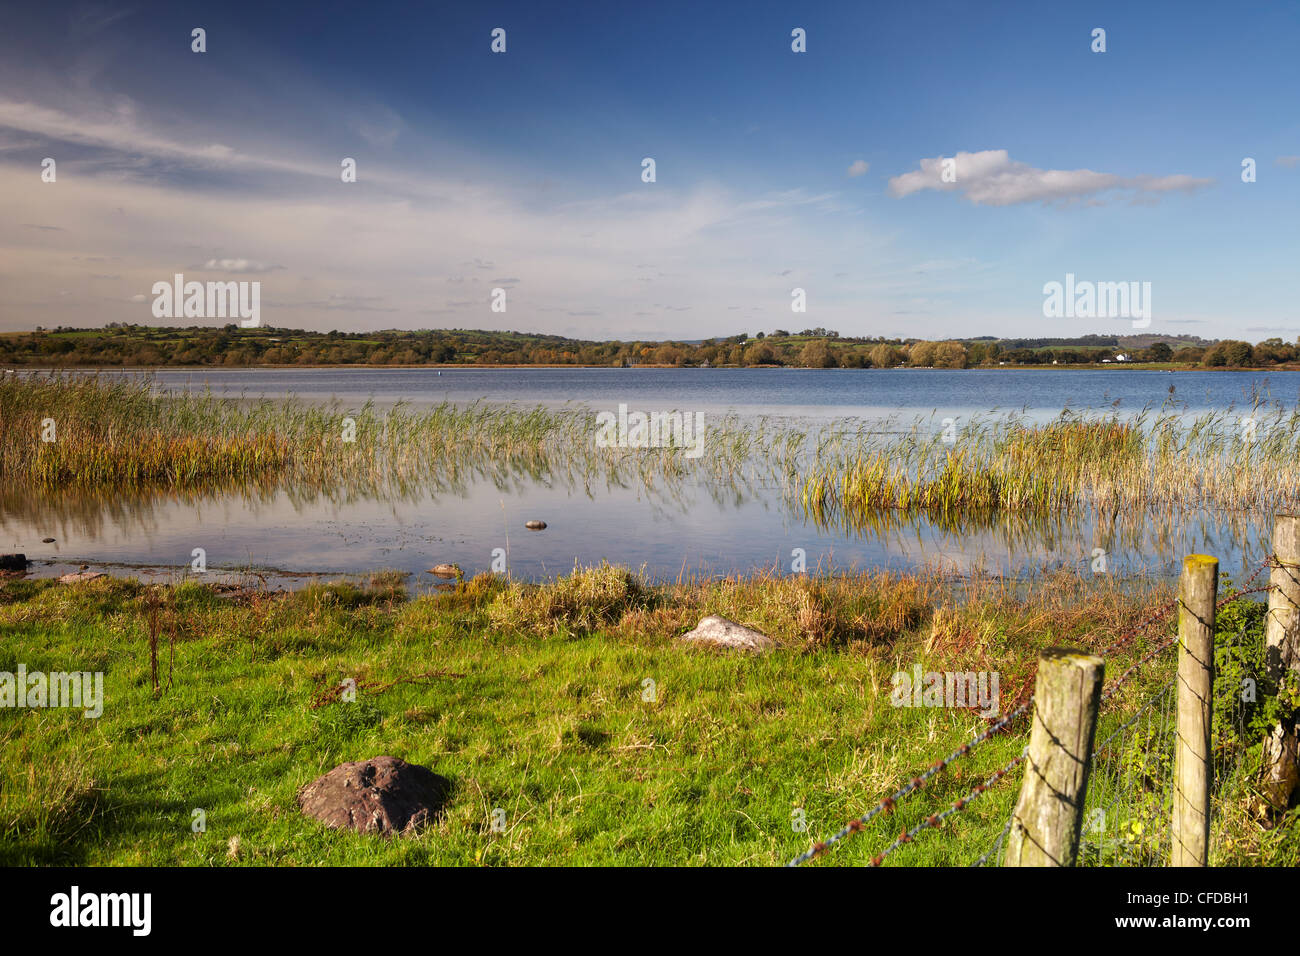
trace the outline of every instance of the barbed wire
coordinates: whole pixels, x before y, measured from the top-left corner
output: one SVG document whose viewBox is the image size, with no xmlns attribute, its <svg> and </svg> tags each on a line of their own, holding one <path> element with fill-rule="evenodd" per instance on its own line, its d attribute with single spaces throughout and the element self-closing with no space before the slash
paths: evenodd
<svg viewBox="0 0 1300 956">
<path fill-rule="evenodd" d="M 1115 737 L 1132 727 L 1144 714 L 1160 701 L 1163 696 L 1176 686 L 1178 680 L 1174 678 L 1167 682 L 1158 689 L 1152 695 L 1131 717 L 1112 732 L 1103 743 L 1094 748 L 1093 755 L 1094 759 L 1105 752 Z"/>
<path fill-rule="evenodd" d="M 1180 605 L 1179 599 L 1175 597 L 1161 606 L 1160 610 L 1156 611 L 1145 620 L 1131 627 L 1118 639 L 1094 652 L 1099 656 L 1105 656 L 1129 643 L 1148 627 L 1163 620 Z M 1252 587 L 1255 580 L 1264 569 L 1278 566 L 1275 556 L 1270 554 L 1257 565 L 1242 587 L 1234 589 L 1232 593 L 1219 600 L 1216 604 L 1216 611 L 1245 595 L 1265 592 L 1271 589 L 1271 585 Z"/>
<path fill-rule="evenodd" d="M 1093 652 L 1098 656 L 1104 656 L 1122 647 L 1130 642 L 1145 630 L 1155 624 L 1162 622 L 1176 609 L 1178 603 L 1176 597 L 1162 605 L 1159 611 L 1155 612 L 1143 621 L 1129 628 L 1122 636 L 1111 643 Z"/>
<path fill-rule="evenodd" d="M 786 866 L 795 867 L 821 855 L 845 838 L 862 831 L 867 823 L 880 813 L 893 810 L 899 801 L 918 791 L 933 777 L 949 765 L 1006 728 L 1012 721 L 1027 712 L 1032 702 L 1032 694 L 1030 699 L 999 720 L 973 739 L 955 750 L 945 758 L 934 763 L 922 774 L 912 778 L 910 782 L 882 800 L 866 813 L 848 823 L 839 831 L 789 862 Z"/>
<path fill-rule="evenodd" d="M 995 840 L 991 848 L 987 851 L 972 864 L 972 868 L 981 867 L 985 866 L 990 859 L 995 856 L 1001 847 L 1012 827 L 1015 819 L 1015 808 L 1013 807 L 1011 815 L 1008 818 L 1007 822 Z"/>
<path fill-rule="evenodd" d="M 1159 644 L 1153 649 L 1133 664 L 1117 678 L 1110 682 L 1099 700 L 1099 705 L 1106 703 L 1133 673 L 1167 649 L 1178 643 L 1179 637 L 1175 634 Z M 1272 590 L 1272 585 L 1239 589 L 1219 600 L 1215 605 L 1216 613 L 1228 604 L 1249 594 L 1262 593 Z M 1246 582 L 1250 584 L 1263 568 L 1268 565 L 1271 558 L 1261 564 Z"/>
<path fill-rule="evenodd" d="M 862 831 L 868 823 L 882 812 L 892 812 L 899 801 L 919 791 L 926 782 L 953 762 L 970 753 L 973 749 L 1007 728 L 1017 718 L 1029 712 L 1033 703 L 1032 676 L 1021 690 L 1022 697 L 1029 690 L 1027 698 L 1016 706 L 1010 713 L 944 759 L 932 764 L 927 770 L 891 795 L 884 798 L 866 813 L 851 821 L 830 837 L 818 843 L 786 864 L 787 867 L 797 867 L 823 854 L 843 840 Z M 873 866 L 900 845 L 901 839 L 873 860 Z M 994 783 L 1003 778 L 1006 770 L 1023 760 L 1023 755 L 990 780 Z M 1138 626 L 1145 627 L 1159 619 L 1159 614 Z M 951 810 L 944 813 L 944 817 L 955 811 Z"/>
<path fill-rule="evenodd" d="M 844 840 L 865 830 L 866 825 L 882 812 L 892 812 L 900 800 L 920 791 L 928 781 L 950 765 L 1007 728 L 1032 707 L 1034 695 L 1031 689 L 1028 698 L 983 732 L 928 768 L 862 815 L 850 821 L 838 831 L 788 862 L 786 867 L 797 867 L 822 855 Z M 926 818 L 910 830 L 905 831 L 881 853 L 873 857 L 870 865 L 878 867 L 884 858 L 927 828 L 935 828 L 949 816 L 964 809 L 974 799 L 1001 780 L 1025 758 L 1028 748 L 947 810 Z M 1125 635 L 1098 651 L 1096 656 L 1101 656 L 1129 643 L 1143 631 L 1165 619 L 1181 602 L 1175 598 L 1142 621 L 1128 629 Z M 1112 681 L 1099 700 L 1099 707 L 1110 699 L 1136 670 L 1179 641 L 1175 635 L 1158 645 Z M 1237 589 L 1216 603 L 1216 611 L 1246 595 L 1271 591 L 1272 585 L 1249 587 L 1265 568 L 1279 566 L 1275 556 L 1271 554 L 1258 564 L 1245 583 L 1245 587 Z M 1013 823 L 1009 821 L 997 844 L 974 865 L 981 865 L 995 851 Z M 1021 695 L 1034 684 L 1036 677 L 1034 673 L 1022 688 Z"/>
<path fill-rule="evenodd" d="M 1003 778 L 1012 770 L 1026 759 L 1028 750 L 1026 746 L 1019 755 L 999 769 L 982 783 L 974 788 L 964 797 L 955 802 L 950 808 L 940 813 L 929 816 L 910 830 L 904 832 L 889 846 L 871 860 L 870 864 L 873 868 L 880 866 L 885 857 L 903 845 L 911 843 L 922 830 L 929 828 L 938 828 L 944 820 L 956 813 L 963 811 L 975 800 Z"/>
</svg>

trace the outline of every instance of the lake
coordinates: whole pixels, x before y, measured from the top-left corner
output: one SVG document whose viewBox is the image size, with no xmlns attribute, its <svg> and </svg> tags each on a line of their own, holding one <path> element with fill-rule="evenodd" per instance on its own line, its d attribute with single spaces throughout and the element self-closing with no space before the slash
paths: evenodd
<svg viewBox="0 0 1300 956">
<path fill-rule="evenodd" d="M 205 496 L 107 496 L 56 506 L 10 497 L 0 507 L 0 546 L 35 559 L 36 574 L 58 574 L 85 564 L 165 576 L 186 573 L 194 548 L 203 548 L 213 570 L 260 569 L 289 582 L 293 573 L 334 575 L 394 568 L 419 574 L 435 563 L 459 563 L 468 575 L 491 568 L 494 549 L 508 551 L 511 574 L 538 580 L 603 560 L 645 569 L 652 577 L 790 569 L 799 548 L 808 567 L 930 567 L 1023 574 L 1061 565 L 1088 568 L 1098 547 L 1106 550 L 1109 571 L 1148 570 L 1168 575 L 1190 550 L 1218 554 L 1227 574 L 1258 562 L 1271 520 L 1267 515 L 1196 513 L 1170 525 L 1116 522 L 1116 516 L 1069 514 L 1034 523 L 1011 519 L 985 527 L 941 528 L 922 518 L 891 518 L 869 529 L 820 528 L 804 518 L 770 483 L 727 488 L 686 480 L 670 488 L 589 486 L 544 475 L 501 483 L 486 479 L 403 498 L 251 492 Z M 765 417 L 812 432 L 848 422 L 883 432 L 944 428 L 944 421 L 1011 413 L 1038 422 L 1066 410 L 1133 414 L 1174 401 L 1189 415 L 1206 410 L 1247 412 L 1257 400 L 1294 406 L 1300 396 L 1300 372 L 1211 371 L 1171 372 L 1102 368 L 1048 370 L 562 369 L 343 369 L 166 370 L 152 374 L 159 391 L 205 391 L 238 401 L 296 398 L 348 410 L 372 400 L 378 406 L 485 402 L 564 409 L 702 412 L 704 420 Z M 548 522 L 544 532 L 523 529 L 529 518 Z"/>
</svg>

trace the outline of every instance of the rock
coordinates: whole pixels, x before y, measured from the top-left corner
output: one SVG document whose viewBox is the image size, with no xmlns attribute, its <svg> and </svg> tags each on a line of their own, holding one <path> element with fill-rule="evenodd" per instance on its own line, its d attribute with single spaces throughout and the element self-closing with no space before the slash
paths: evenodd
<svg viewBox="0 0 1300 956">
<path fill-rule="evenodd" d="M 56 539 L 52 537 L 47 537 L 42 539 L 42 543 L 48 544 L 55 543 Z"/>
<path fill-rule="evenodd" d="M 411 834 L 430 822 L 440 811 L 451 790 L 451 782 L 428 769 L 390 756 L 381 756 L 365 761 L 344 763 L 304 787 L 298 795 L 298 803 L 303 813 L 334 828 L 348 828 L 363 833 L 378 833 L 385 836 Z"/>
<path fill-rule="evenodd" d="M 525 523 L 525 528 L 529 530 L 539 531 L 547 528 L 547 524 L 545 521 L 537 520 L 530 520 Z"/>
<path fill-rule="evenodd" d="M 774 646 L 774 641 L 762 633 L 717 615 L 710 615 L 703 618 L 692 631 L 681 636 L 680 640 L 752 651 L 761 651 Z"/>
<path fill-rule="evenodd" d="M 105 576 L 105 572 L 91 571 L 80 571 L 62 575 L 58 579 L 58 583 L 67 584 L 85 581 L 91 581 L 99 578 Z"/>
<path fill-rule="evenodd" d="M 25 554 L 0 554 L 0 570 L 13 571 L 21 571 L 26 570 L 28 563 Z"/>
<path fill-rule="evenodd" d="M 427 573 L 446 578 L 453 578 L 461 576 L 462 572 L 458 565 L 454 564 L 439 564 L 427 570 Z"/>
</svg>

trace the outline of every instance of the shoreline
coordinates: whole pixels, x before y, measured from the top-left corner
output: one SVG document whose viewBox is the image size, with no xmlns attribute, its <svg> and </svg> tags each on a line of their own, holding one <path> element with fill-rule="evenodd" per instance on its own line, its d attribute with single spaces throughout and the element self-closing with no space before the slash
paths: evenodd
<svg viewBox="0 0 1300 956">
<path fill-rule="evenodd" d="M 208 585 L 260 580 L 267 590 L 296 590 L 316 584 L 368 581 L 378 576 L 401 576 L 416 594 L 437 593 L 455 588 L 457 580 L 422 571 L 380 566 L 363 569 L 299 570 L 276 566 L 212 567 L 200 575 L 190 571 L 187 565 L 88 557 L 49 557 L 28 555 L 28 568 L 24 571 L 0 571 L 0 581 L 54 581 L 67 574 L 93 572 L 122 581 L 174 585 L 184 581 Z M 697 571 L 684 580 L 666 573 L 662 578 L 623 564 L 612 563 L 608 566 L 624 569 L 642 578 L 647 588 L 670 588 L 684 583 L 702 587 L 732 581 L 752 588 L 802 581 L 835 582 L 875 573 L 960 588 L 983 582 L 1026 587 L 1051 576 L 1068 572 L 1068 566 L 1057 563 L 1019 570 L 969 568 L 962 571 L 936 563 L 897 568 L 872 565 L 853 565 L 795 573 L 768 565 L 708 573 Z M 1179 571 L 1137 568 L 1122 574 L 1111 574 L 1111 583 L 1126 586 L 1161 585 L 1177 581 Z M 480 571 L 500 581 L 527 586 L 543 586 L 573 574 L 573 569 L 540 577 Z M 478 575 L 467 572 L 462 580 L 467 581 Z M 580 565 L 580 569 L 590 570 L 600 565 Z M 439 560 L 431 556 L 430 565 Z"/>
<path fill-rule="evenodd" d="M 988 372 L 995 371 L 1068 371 L 1105 370 L 1188 372 L 1251 372 L 1300 371 L 1300 363 L 1272 366 L 1208 367 L 1182 364 L 1124 363 L 1052 365 L 1019 365 L 979 366 L 963 368 L 940 368 L 932 366 L 896 366 L 888 368 L 818 368 L 799 366 L 761 365 L 752 366 L 720 365 L 710 367 L 644 364 L 622 368 L 606 365 L 562 364 L 490 365 L 448 364 L 395 365 L 383 364 L 349 363 L 332 365 L 268 364 L 229 366 L 109 366 L 19 366 L 0 369 L 0 374 L 24 372 L 90 372 L 111 371 L 134 372 L 200 372 L 221 371 L 242 372 L 263 369 L 271 371 L 357 369 L 380 370 L 434 370 L 455 369 L 485 371 L 493 370 L 590 369 L 631 372 L 643 370 L 695 370 L 704 372 L 719 370 L 766 371 L 867 372 L 916 371 Z"/>
</svg>

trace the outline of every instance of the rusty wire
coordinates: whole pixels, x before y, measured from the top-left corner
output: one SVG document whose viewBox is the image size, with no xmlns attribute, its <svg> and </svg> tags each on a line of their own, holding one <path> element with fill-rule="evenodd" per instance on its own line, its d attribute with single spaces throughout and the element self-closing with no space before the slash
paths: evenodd
<svg viewBox="0 0 1300 956">
<path fill-rule="evenodd" d="M 926 771 L 883 799 L 864 814 L 850 821 L 839 831 L 788 862 L 786 867 L 797 867 L 824 854 L 845 839 L 863 831 L 868 823 L 882 812 L 892 812 L 899 801 L 921 790 L 927 782 L 951 764 L 1007 728 L 1033 706 L 1033 691 L 1027 699 L 1006 716 L 941 760 L 935 762 Z M 905 830 L 884 850 L 871 859 L 870 866 L 879 866 L 887 856 L 900 847 L 912 842 L 918 834 L 928 828 L 936 828 L 948 817 L 963 810 L 1024 760 L 1028 748 L 945 811 L 931 815 L 909 830 Z M 1124 646 L 1153 625 L 1163 620 L 1180 604 L 1176 598 L 1099 651 L 1098 656 Z M 1178 641 L 1176 635 L 1162 642 L 1132 665 L 1103 691 L 1098 706 L 1109 700 L 1138 669 Z M 1264 568 L 1277 566 L 1276 556 L 1270 555 L 1255 568 L 1242 587 L 1216 603 L 1216 611 L 1245 595 L 1270 591 L 1272 586 L 1250 587 Z M 997 848 L 981 857 L 980 864 Z M 1012 825 L 1010 820 L 999 842 Z"/>
</svg>

